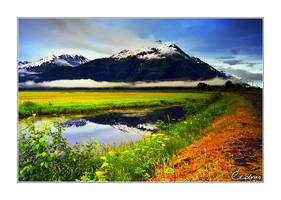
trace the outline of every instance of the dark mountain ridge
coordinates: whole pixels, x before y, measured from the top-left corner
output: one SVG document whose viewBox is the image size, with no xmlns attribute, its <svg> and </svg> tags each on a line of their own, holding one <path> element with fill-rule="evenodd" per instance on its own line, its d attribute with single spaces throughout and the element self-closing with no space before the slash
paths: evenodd
<svg viewBox="0 0 281 200">
<path fill-rule="evenodd" d="M 179 80 L 205 80 L 217 77 L 225 78 L 226 77 L 224 73 L 217 70 L 208 64 L 198 58 L 192 57 L 187 54 L 174 44 L 160 43 L 155 46 L 134 50 L 124 50 L 110 57 L 97 59 L 85 63 L 75 67 L 67 66 L 53 67 L 49 67 L 49 69 L 37 74 L 31 74 L 20 78 L 20 82 L 31 80 L 37 82 L 68 79 L 68 80 L 79 79 L 91 79 L 97 81 L 124 82 L 147 81 Z"/>
</svg>

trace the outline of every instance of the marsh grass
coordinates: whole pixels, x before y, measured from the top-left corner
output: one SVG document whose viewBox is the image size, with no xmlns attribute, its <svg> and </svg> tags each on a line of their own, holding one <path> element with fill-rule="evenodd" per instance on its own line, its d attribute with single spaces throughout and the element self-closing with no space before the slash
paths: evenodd
<svg viewBox="0 0 281 200">
<path fill-rule="evenodd" d="M 40 115 L 65 114 L 84 113 L 112 109 L 118 109 L 157 106 L 181 103 L 192 102 L 204 99 L 208 99 L 210 95 L 209 93 L 194 93 L 186 92 L 156 91 L 153 92 L 149 91 L 124 91 L 118 92 L 108 91 L 104 92 L 84 91 L 19 91 L 19 116 L 29 116 L 33 113 Z"/>
</svg>

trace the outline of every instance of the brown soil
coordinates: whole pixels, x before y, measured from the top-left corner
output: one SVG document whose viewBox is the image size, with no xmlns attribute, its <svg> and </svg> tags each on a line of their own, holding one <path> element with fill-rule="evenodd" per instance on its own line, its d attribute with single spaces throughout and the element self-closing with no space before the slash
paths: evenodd
<svg viewBox="0 0 281 200">
<path fill-rule="evenodd" d="M 262 117 L 248 102 L 244 101 L 242 97 L 238 98 L 240 103 L 236 111 L 231 114 L 223 116 L 213 123 L 211 127 L 203 131 L 203 137 L 192 145 L 186 147 L 163 169 L 150 181 L 234 181 L 263 181 L 262 152 Z M 261 111 L 261 98 L 254 94 L 247 95 L 243 94 L 244 97 L 255 102 L 257 102 L 253 105 Z M 172 174 L 165 173 L 166 168 L 174 168 L 174 173 Z"/>
</svg>

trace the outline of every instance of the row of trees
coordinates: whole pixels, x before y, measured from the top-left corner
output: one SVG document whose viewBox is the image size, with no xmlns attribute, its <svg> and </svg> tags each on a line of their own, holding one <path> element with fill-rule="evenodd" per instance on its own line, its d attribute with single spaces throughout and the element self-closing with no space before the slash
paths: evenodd
<svg viewBox="0 0 281 200">
<path fill-rule="evenodd" d="M 236 88 L 236 89 L 245 88 L 249 88 L 249 85 L 247 84 L 233 84 L 229 79 L 224 85 L 219 87 L 220 86 L 217 86 L 215 87 L 202 82 L 198 83 L 197 88 L 197 89 L 205 91 L 212 90 L 216 88 L 222 88 L 220 89 L 230 90 Z"/>
</svg>

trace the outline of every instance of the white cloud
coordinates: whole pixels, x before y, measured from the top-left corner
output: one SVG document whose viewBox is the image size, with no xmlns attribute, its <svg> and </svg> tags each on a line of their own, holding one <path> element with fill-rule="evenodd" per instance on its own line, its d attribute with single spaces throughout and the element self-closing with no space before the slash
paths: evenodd
<svg viewBox="0 0 281 200">
<path fill-rule="evenodd" d="M 19 68 L 18 71 L 19 76 L 22 77 L 27 75 L 36 74 L 38 74 L 36 72 L 32 72 L 25 70 L 27 69 Z"/>
<path fill-rule="evenodd" d="M 131 48 L 139 48 L 151 44 L 154 40 L 153 36 L 148 36 L 150 37 L 144 39 L 132 32 L 119 27 L 108 26 L 101 24 L 94 20 L 80 19 L 44 19 L 46 20 L 41 20 L 40 24 L 33 25 L 27 26 L 22 27 L 23 31 L 25 34 L 39 39 L 41 43 L 45 43 L 54 47 L 48 50 L 48 54 L 54 53 L 58 51 L 66 53 L 62 50 L 74 51 L 93 59 L 99 57 L 110 56 L 124 49 Z M 39 30 L 34 32 L 34 29 Z M 86 52 L 86 54 L 82 54 Z"/>
<path fill-rule="evenodd" d="M 100 82 L 89 79 L 69 80 L 62 80 L 48 81 L 37 83 L 30 81 L 19 83 L 19 87 L 22 88 L 43 87 L 47 87 L 66 88 L 101 88 L 122 87 L 134 88 L 151 87 L 195 87 L 200 82 L 204 82 L 210 85 L 224 85 L 227 80 L 226 79 L 216 78 L 215 78 L 203 81 L 166 81 L 144 82 L 112 82 L 102 81 Z M 232 79 L 231 81 L 235 82 L 239 82 L 239 80 Z"/>
<path fill-rule="evenodd" d="M 223 70 L 227 72 L 230 68 L 231 71 L 232 69 L 237 70 L 244 70 L 250 73 L 262 73 L 262 69 L 263 67 L 259 60 L 256 60 L 246 56 L 237 56 L 231 60 L 236 60 L 241 62 L 238 62 L 234 65 L 227 64 L 224 60 L 218 58 L 214 59 L 204 59 L 204 61 L 219 70 Z M 255 63 L 255 65 L 251 66 L 250 67 L 249 63 Z"/>
</svg>

